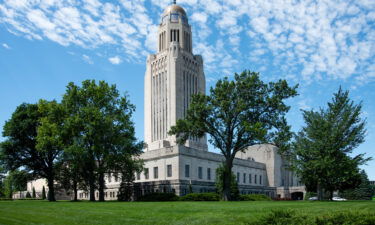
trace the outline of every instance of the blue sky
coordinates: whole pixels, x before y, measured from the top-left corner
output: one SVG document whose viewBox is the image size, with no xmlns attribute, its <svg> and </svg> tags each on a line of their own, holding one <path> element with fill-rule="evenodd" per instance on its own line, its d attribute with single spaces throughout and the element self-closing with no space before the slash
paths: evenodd
<svg viewBox="0 0 375 225">
<path fill-rule="evenodd" d="M 375 0 L 337 1 L 244 0 L 218 1 L 179 0 L 178 3 L 186 9 L 193 32 L 193 52 L 203 56 L 207 87 L 212 86 L 217 79 L 247 69 L 260 72 L 264 81 L 273 81 L 281 78 L 286 79 L 292 84 L 300 83 L 299 96 L 287 102 L 292 106 L 288 119 L 296 132 L 303 124 L 300 109 L 317 109 L 326 104 L 340 85 L 345 89 L 350 90 L 351 97 L 357 102 L 363 101 L 363 118 L 367 118 L 367 132 L 366 141 L 354 153 L 364 153 L 375 158 L 375 55 Z M 18 105 L 24 102 L 35 103 L 41 98 L 52 100 L 61 98 L 69 81 L 79 83 L 86 79 L 104 80 L 117 86 L 120 91 L 129 94 L 131 101 L 137 108 L 134 119 L 138 139 L 143 139 L 143 84 L 146 56 L 156 51 L 157 28 L 162 11 L 172 1 L 166 0 L 102 1 L 96 0 L 0 0 L 0 128 Z M 365 167 L 370 179 L 375 180 L 375 161 L 371 161 Z"/>
</svg>

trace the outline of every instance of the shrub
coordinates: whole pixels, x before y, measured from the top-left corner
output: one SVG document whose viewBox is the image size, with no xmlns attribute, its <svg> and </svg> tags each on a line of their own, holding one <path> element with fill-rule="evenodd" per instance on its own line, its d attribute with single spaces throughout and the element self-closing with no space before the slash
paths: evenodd
<svg viewBox="0 0 375 225">
<path fill-rule="evenodd" d="M 253 224 L 262 225 L 292 225 L 311 224 L 315 224 L 311 221 L 314 219 L 308 217 L 305 215 L 297 215 L 296 211 L 290 210 L 272 210 L 270 213 L 260 218 L 261 219 L 257 221 Z"/>
<path fill-rule="evenodd" d="M 245 195 L 240 195 L 240 201 L 270 201 L 271 199 L 271 198 L 263 194 L 247 194 Z"/>
<path fill-rule="evenodd" d="M 191 193 L 184 196 L 180 197 L 180 201 L 219 201 L 220 199 L 220 195 L 216 193 Z"/>
<path fill-rule="evenodd" d="M 156 192 L 154 193 L 150 193 L 142 196 L 137 199 L 137 201 L 157 202 L 158 201 L 176 201 L 178 200 L 178 196 L 177 196 L 173 193 L 162 193 Z"/>
<path fill-rule="evenodd" d="M 36 194 L 34 186 L 32 189 L 32 198 L 36 198 Z"/>
<path fill-rule="evenodd" d="M 336 212 L 317 217 L 315 221 L 315 225 L 334 225 L 338 224 L 353 225 L 368 225 L 375 224 L 375 213 L 355 212 L 351 212 L 347 211 L 345 212 Z"/>
<path fill-rule="evenodd" d="M 253 223 L 259 225 L 300 225 L 305 224 L 328 225 L 368 225 L 375 224 L 375 213 L 371 212 L 353 212 L 349 211 L 333 212 L 329 214 L 325 214 L 316 216 L 304 214 L 296 211 L 286 209 L 288 210 L 274 210 L 269 213 Z"/>
<path fill-rule="evenodd" d="M 43 185 L 42 192 L 42 198 L 43 200 L 46 199 L 46 193 L 45 188 Z"/>
<path fill-rule="evenodd" d="M 315 192 L 306 192 L 305 197 L 304 195 L 304 200 L 309 200 L 309 198 L 314 197 L 318 196 L 317 195 L 317 193 Z"/>
</svg>

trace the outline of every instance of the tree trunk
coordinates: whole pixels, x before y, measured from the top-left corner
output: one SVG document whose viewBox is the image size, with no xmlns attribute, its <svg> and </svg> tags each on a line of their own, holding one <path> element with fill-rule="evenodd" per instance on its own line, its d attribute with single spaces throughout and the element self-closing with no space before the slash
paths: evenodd
<svg viewBox="0 0 375 225">
<path fill-rule="evenodd" d="M 92 171 L 90 171 L 89 180 L 89 201 L 95 201 L 95 179 L 94 175 Z"/>
<path fill-rule="evenodd" d="M 223 200 L 226 201 L 230 201 L 231 199 L 231 189 L 232 171 L 232 160 L 228 159 L 227 158 L 227 162 L 225 164 L 223 176 Z"/>
<path fill-rule="evenodd" d="M 318 181 L 317 186 L 317 196 L 319 201 L 323 200 L 323 192 L 320 184 Z"/>
<path fill-rule="evenodd" d="M 77 182 L 75 179 L 73 182 L 73 187 L 74 197 L 73 201 L 77 201 L 78 200 L 78 196 L 76 195 L 78 195 L 77 191 L 78 193 Z"/>
<path fill-rule="evenodd" d="M 101 172 L 99 175 L 99 201 L 103 201 L 101 202 L 105 201 L 104 194 L 104 185 L 105 187 L 104 178 L 104 173 Z"/>
<path fill-rule="evenodd" d="M 52 174 L 48 176 L 47 179 L 49 191 L 48 192 L 48 200 L 51 201 L 56 201 L 55 196 L 54 182 L 54 178 L 53 174 Z"/>
<path fill-rule="evenodd" d="M 333 201 L 333 191 L 330 191 L 330 201 Z"/>
</svg>

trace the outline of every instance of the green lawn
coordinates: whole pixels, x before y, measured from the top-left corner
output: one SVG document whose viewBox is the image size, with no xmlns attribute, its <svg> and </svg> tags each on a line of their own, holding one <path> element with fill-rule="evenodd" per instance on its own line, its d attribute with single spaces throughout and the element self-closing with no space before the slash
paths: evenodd
<svg viewBox="0 0 375 225">
<path fill-rule="evenodd" d="M 46 201 L 0 201 L 0 224 L 65 224 L 70 225 L 77 224 L 81 225 L 86 224 L 166 224 L 245 224 L 249 222 L 253 222 L 263 215 L 273 209 L 295 209 L 302 213 L 307 213 L 317 215 L 323 214 L 331 211 L 354 210 L 371 212 L 375 212 L 375 202 L 371 201 L 325 202 L 310 202 L 302 201 L 276 202 L 272 201 L 268 202 L 156 202 L 89 202 L 65 202 L 63 201 L 50 203 Z"/>
</svg>

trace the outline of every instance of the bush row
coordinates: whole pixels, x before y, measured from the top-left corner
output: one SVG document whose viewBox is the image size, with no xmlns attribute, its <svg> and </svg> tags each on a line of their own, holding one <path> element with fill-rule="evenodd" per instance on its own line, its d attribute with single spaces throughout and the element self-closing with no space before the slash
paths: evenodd
<svg viewBox="0 0 375 225">
<path fill-rule="evenodd" d="M 139 201 L 193 201 L 218 201 L 222 198 L 219 194 L 215 193 L 191 193 L 184 196 L 179 197 L 172 193 L 162 193 L 156 192 L 154 193 L 150 193 L 142 196 L 137 199 Z M 262 194 L 247 194 L 245 195 L 240 195 L 239 201 L 269 201 L 272 199 L 267 196 Z"/>
<path fill-rule="evenodd" d="M 262 225 L 300 225 L 305 224 L 328 225 L 371 225 L 375 224 L 375 212 L 361 212 L 345 211 L 333 212 L 326 214 L 316 216 L 307 214 L 299 213 L 293 210 L 273 210 L 268 214 L 262 217 L 258 220 L 251 224 Z"/>
<path fill-rule="evenodd" d="M 245 195 L 240 195 L 240 201 L 270 201 L 273 200 L 269 197 L 263 194 L 247 194 Z"/>
</svg>

